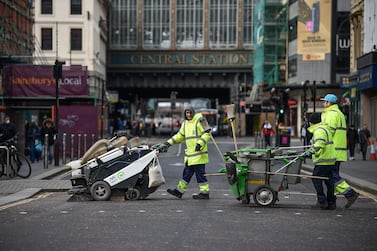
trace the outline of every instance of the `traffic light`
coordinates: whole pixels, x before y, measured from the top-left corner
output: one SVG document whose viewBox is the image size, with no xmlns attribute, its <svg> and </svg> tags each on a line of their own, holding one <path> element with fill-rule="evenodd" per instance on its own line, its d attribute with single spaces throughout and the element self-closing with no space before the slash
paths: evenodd
<svg viewBox="0 0 377 251">
<path fill-rule="evenodd" d="M 53 74 L 55 79 L 61 79 L 62 77 L 62 66 L 65 65 L 65 61 L 62 62 L 57 60 L 56 59 L 53 70 Z"/>
<path fill-rule="evenodd" d="M 279 112 L 280 114 L 284 114 L 284 109 L 282 108 L 280 108 Z"/>
</svg>

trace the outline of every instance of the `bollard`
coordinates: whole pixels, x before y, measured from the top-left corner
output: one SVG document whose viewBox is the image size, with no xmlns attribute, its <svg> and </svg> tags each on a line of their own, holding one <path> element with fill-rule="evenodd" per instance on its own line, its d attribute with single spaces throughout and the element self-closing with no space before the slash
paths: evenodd
<svg viewBox="0 0 377 251">
<path fill-rule="evenodd" d="M 72 161 L 74 158 L 74 150 L 73 146 L 74 142 L 74 136 L 75 135 L 71 134 L 70 150 L 70 160 Z"/>
<path fill-rule="evenodd" d="M 81 134 L 78 134 L 78 138 L 77 149 L 77 159 L 79 159 L 81 155 Z"/>
<path fill-rule="evenodd" d="M 83 150 L 84 154 L 87 150 L 87 134 L 84 134 L 84 143 L 83 147 L 85 148 L 83 148 L 84 152 Z"/>
<path fill-rule="evenodd" d="M 44 158 L 43 162 L 44 164 L 44 168 L 48 168 L 48 151 L 49 145 L 48 138 L 48 134 L 45 134 L 44 137 Z"/>
<path fill-rule="evenodd" d="M 259 148 L 260 146 L 260 140 L 259 136 L 258 131 L 256 131 L 254 132 L 255 138 L 255 142 L 254 146 L 255 148 Z"/>
<path fill-rule="evenodd" d="M 91 145 L 95 144 L 94 143 L 94 140 L 95 136 L 93 133 L 91 137 L 92 138 L 91 141 Z"/>
<path fill-rule="evenodd" d="M 62 160 L 63 164 L 64 164 L 68 163 L 66 161 L 66 133 L 63 133 L 62 144 L 62 149 L 63 147 L 62 151 L 63 157 L 62 155 Z"/>
</svg>

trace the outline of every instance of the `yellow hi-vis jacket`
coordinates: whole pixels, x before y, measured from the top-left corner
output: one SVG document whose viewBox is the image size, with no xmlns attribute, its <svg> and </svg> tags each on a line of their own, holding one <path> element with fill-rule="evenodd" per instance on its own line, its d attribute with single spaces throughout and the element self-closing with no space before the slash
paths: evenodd
<svg viewBox="0 0 377 251">
<path fill-rule="evenodd" d="M 336 152 L 336 161 L 347 161 L 347 138 L 346 134 L 347 132 L 346 123 L 344 115 L 340 110 L 337 104 L 334 104 L 324 109 L 321 116 L 321 121 L 329 126 L 332 134 L 333 139 Z"/>
<path fill-rule="evenodd" d="M 167 142 L 172 145 L 173 144 L 180 143 L 185 140 L 186 147 L 185 152 L 184 163 L 188 163 L 188 166 L 200 164 L 206 164 L 209 162 L 208 153 L 208 149 L 207 144 L 211 137 L 210 132 L 205 132 L 201 123 L 200 122 L 205 119 L 201 113 L 196 113 L 192 119 L 193 120 L 185 120 L 182 124 L 180 130 L 173 136 Z M 196 144 L 200 144 L 201 148 L 200 151 L 195 151 Z"/>
<path fill-rule="evenodd" d="M 313 146 L 309 149 L 312 154 L 312 160 L 315 165 L 334 165 L 336 160 L 336 155 L 331 133 L 329 128 L 326 124 L 318 123 L 309 127 L 308 130 L 309 132 L 313 133 Z"/>
</svg>

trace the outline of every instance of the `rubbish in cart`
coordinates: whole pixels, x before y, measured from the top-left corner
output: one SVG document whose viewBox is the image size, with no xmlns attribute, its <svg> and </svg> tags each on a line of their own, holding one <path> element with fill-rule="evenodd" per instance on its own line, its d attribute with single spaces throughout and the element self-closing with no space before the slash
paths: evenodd
<svg viewBox="0 0 377 251">
<path fill-rule="evenodd" d="M 84 155 L 81 159 L 72 161 L 66 165 L 72 168 L 72 175 L 71 179 L 72 187 L 68 192 L 70 194 L 76 194 L 90 195 L 94 200 L 103 201 L 109 200 L 113 192 L 120 192 L 125 195 L 125 199 L 132 200 L 144 199 L 150 194 L 156 191 L 159 186 L 165 183 L 165 181 L 157 155 L 158 149 L 144 145 L 138 145 L 139 142 L 137 138 L 129 141 L 125 136 L 117 137 L 110 140 L 104 139 L 98 140 Z"/>
<path fill-rule="evenodd" d="M 301 151 L 292 151 L 294 147 L 263 149 L 255 149 L 247 148 L 239 149 L 239 151 L 228 152 L 223 156 L 226 160 L 226 167 L 221 169 L 219 173 L 225 173 L 232 190 L 234 196 L 244 204 L 249 204 L 251 195 L 255 203 L 260 206 L 269 206 L 275 204 L 278 199 L 278 192 L 287 190 L 289 184 L 295 184 L 300 183 L 300 178 L 306 178 L 327 179 L 322 177 L 300 174 L 302 163 L 305 157 L 306 152 L 302 150 L 302 146 L 298 147 Z"/>
</svg>

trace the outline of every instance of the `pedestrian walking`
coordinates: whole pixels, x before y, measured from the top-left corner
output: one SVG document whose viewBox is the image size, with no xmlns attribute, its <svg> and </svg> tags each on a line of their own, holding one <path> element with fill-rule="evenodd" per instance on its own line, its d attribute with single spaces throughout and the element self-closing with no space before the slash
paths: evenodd
<svg viewBox="0 0 377 251">
<path fill-rule="evenodd" d="M 267 120 L 266 119 L 262 125 L 261 129 L 262 133 L 264 136 L 265 148 L 268 148 L 266 147 L 271 146 L 271 135 L 275 134 L 274 133 L 273 127 L 272 127 L 271 123 Z"/>
<path fill-rule="evenodd" d="M 358 132 L 356 130 L 354 125 L 350 125 L 349 129 L 347 131 L 347 139 L 350 156 L 349 160 L 354 160 L 355 158 L 355 148 L 356 146 L 359 142 Z"/>
<path fill-rule="evenodd" d="M 39 146 L 41 139 L 41 130 L 35 122 L 32 122 L 27 131 L 27 135 L 26 136 L 27 140 L 27 144 L 29 148 L 30 160 L 33 164 L 34 163 L 36 159 L 38 162 L 41 156 L 41 152 Z"/>
<path fill-rule="evenodd" d="M 368 146 L 370 142 L 369 141 L 370 135 L 370 131 L 368 129 L 366 123 L 365 125 L 364 123 L 362 131 L 361 129 L 359 133 L 359 138 L 360 150 L 362 154 L 362 157 L 365 162 L 366 159 L 366 155 Z"/>
<path fill-rule="evenodd" d="M 321 123 L 321 113 L 314 113 L 310 116 L 309 121 L 311 125 L 308 129 L 313 135 L 312 139 L 313 141 L 313 146 L 309 150 L 308 156 L 311 156 L 314 164 L 313 175 L 314 176 L 326 177 L 329 180 L 311 179 L 317 194 L 317 203 L 311 208 L 318 209 L 327 209 L 332 210 L 336 209 L 336 197 L 334 194 L 334 183 L 333 174 L 335 167 L 336 155 L 332 137 L 329 126 L 327 124 Z M 323 187 L 323 181 L 327 188 L 327 195 L 325 195 Z"/>
<path fill-rule="evenodd" d="M 167 189 L 167 192 L 178 198 L 182 198 L 193 175 L 195 174 L 199 187 L 200 194 L 193 194 L 192 199 L 201 199 L 208 200 L 210 191 L 208 182 L 206 177 L 205 166 L 209 161 L 207 144 L 211 137 L 210 130 L 204 130 L 202 123 L 205 119 L 200 112 L 195 114 L 194 108 L 187 104 L 184 108 L 184 113 L 185 119 L 177 133 L 170 138 L 167 142 L 163 143 L 161 148 L 166 151 L 171 145 L 180 143 L 185 141 L 186 146 L 184 160 L 185 167 L 184 168 L 182 178 L 175 189 Z"/>
<path fill-rule="evenodd" d="M 52 120 L 49 118 L 47 119 L 45 119 L 42 124 L 41 136 L 41 140 L 44 147 L 47 147 L 47 151 L 49 164 L 53 163 L 52 162 L 52 148 L 54 144 L 55 139 L 57 132 L 55 128 L 54 129 L 54 124 Z M 44 135 L 47 135 L 47 144 L 46 146 L 45 138 L 46 136 Z"/>
<path fill-rule="evenodd" d="M 341 162 L 347 161 L 347 136 L 346 123 L 344 115 L 340 110 L 338 106 L 338 101 L 337 97 L 333 94 L 328 94 L 322 99 L 324 107 L 324 111 L 322 113 L 322 122 L 329 125 L 330 129 L 333 138 L 336 154 L 336 158 L 335 169 L 333 173 L 335 185 L 335 195 L 344 195 L 348 202 L 346 203 L 345 208 L 349 208 L 357 199 L 360 195 L 340 176 L 339 171 Z"/>
</svg>

